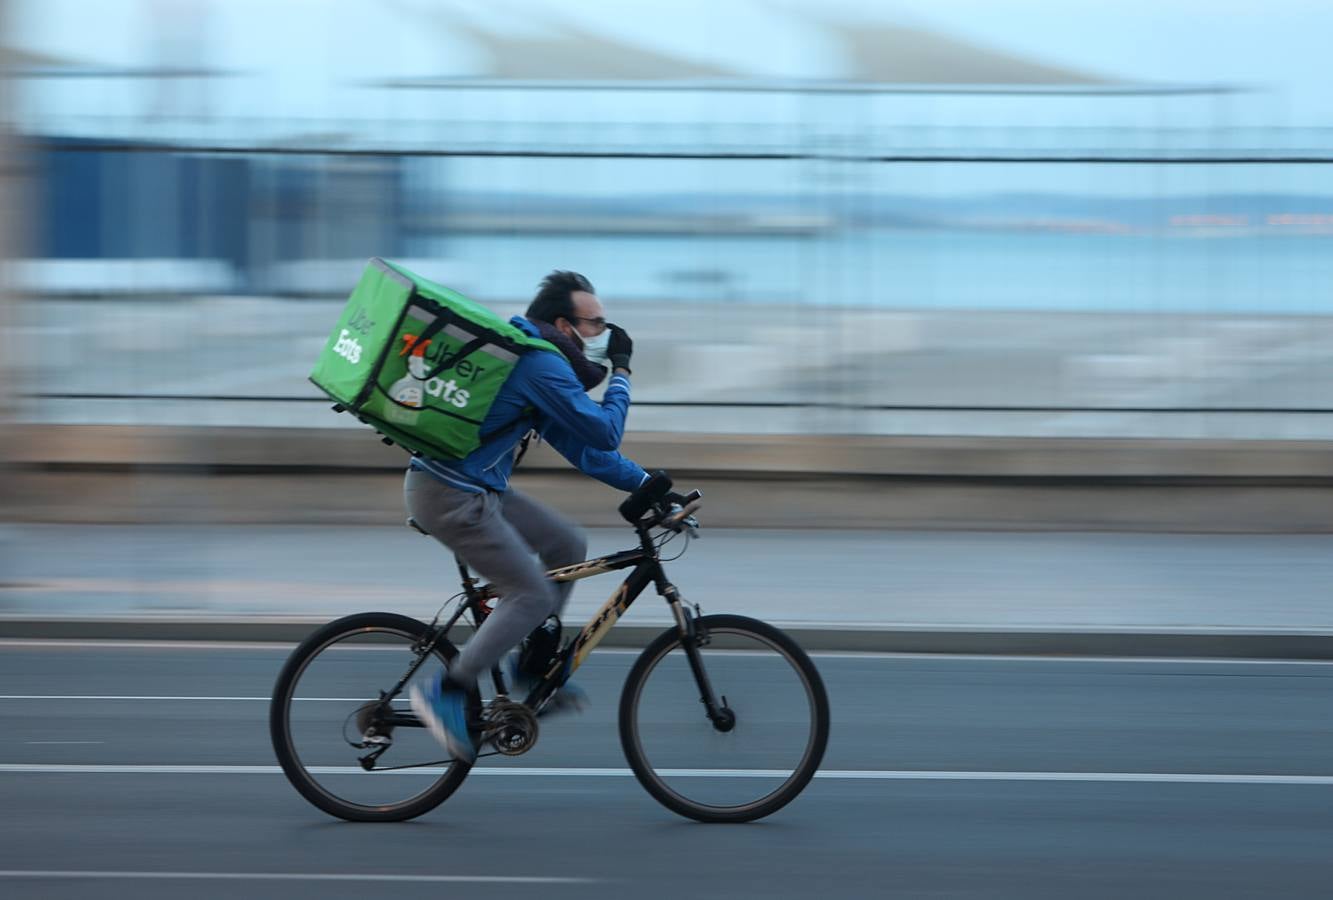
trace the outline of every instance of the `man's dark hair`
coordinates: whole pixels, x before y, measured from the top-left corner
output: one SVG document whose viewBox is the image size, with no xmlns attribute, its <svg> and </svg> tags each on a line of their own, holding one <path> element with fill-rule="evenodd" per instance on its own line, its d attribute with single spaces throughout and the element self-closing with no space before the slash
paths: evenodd
<svg viewBox="0 0 1333 900">
<path fill-rule="evenodd" d="M 526 318 L 554 324 L 557 318 L 565 318 L 572 321 L 574 316 L 572 293 L 576 291 L 595 293 L 595 289 L 585 276 L 575 272 L 556 269 L 546 276 L 539 285 L 538 292 L 526 311 Z"/>
</svg>

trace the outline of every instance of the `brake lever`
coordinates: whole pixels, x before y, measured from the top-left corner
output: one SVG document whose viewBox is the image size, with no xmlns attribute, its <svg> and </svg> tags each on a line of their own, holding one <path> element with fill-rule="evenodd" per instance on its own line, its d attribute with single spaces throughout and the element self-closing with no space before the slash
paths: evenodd
<svg viewBox="0 0 1333 900">
<path fill-rule="evenodd" d="M 702 504 L 702 500 L 696 498 L 683 507 L 673 504 L 671 513 L 663 519 L 661 524 L 670 530 L 679 531 L 683 528 L 689 530 L 692 537 L 697 537 L 698 521 L 693 514 Z"/>
</svg>

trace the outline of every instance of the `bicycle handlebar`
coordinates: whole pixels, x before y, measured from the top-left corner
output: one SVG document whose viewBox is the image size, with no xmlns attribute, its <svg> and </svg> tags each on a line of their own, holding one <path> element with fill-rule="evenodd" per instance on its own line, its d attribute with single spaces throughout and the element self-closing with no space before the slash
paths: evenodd
<svg viewBox="0 0 1333 900">
<path fill-rule="evenodd" d="M 665 471 L 659 470 L 655 472 L 624 500 L 618 509 L 620 513 L 630 524 L 638 526 L 646 513 L 653 509 L 670 492 L 673 482 Z"/>
<path fill-rule="evenodd" d="M 696 528 L 698 523 L 693 520 L 692 515 L 701 505 L 701 495 L 699 491 L 693 491 L 684 498 L 672 497 L 672 500 L 683 501 L 683 506 L 667 502 L 673 483 L 665 471 L 657 470 L 619 506 L 619 512 L 629 523 L 637 528 L 665 527 L 677 531 L 685 527 Z"/>
<path fill-rule="evenodd" d="M 696 491 L 691 494 L 695 497 L 682 508 L 665 517 L 659 524 L 663 527 L 676 531 L 688 528 L 693 535 L 698 526 L 698 522 L 694 519 L 693 515 L 702 505 L 701 495 Z"/>
</svg>

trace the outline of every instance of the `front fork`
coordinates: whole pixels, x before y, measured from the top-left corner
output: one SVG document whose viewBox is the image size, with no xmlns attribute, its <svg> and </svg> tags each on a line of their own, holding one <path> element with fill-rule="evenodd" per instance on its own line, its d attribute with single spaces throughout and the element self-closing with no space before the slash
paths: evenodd
<svg viewBox="0 0 1333 900">
<path fill-rule="evenodd" d="M 689 609 L 673 585 L 667 584 L 662 592 L 668 603 L 676 620 L 681 642 L 700 694 L 700 702 L 704 705 L 707 717 L 717 731 L 727 733 L 735 727 L 735 714 L 727 705 L 726 697 L 722 695 L 720 704 L 704 666 L 700 648 L 711 642 L 707 630 L 699 624 L 700 616 L 697 609 Z"/>
</svg>

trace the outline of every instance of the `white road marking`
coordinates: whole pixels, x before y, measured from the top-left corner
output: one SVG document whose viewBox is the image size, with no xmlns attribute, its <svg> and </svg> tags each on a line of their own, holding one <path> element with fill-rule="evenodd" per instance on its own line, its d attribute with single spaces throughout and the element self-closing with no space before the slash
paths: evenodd
<svg viewBox="0 0 1333 900">
<path fill-rule="evenodd" d="M 551 876 L 439 875 L 410 875 L 398 874 L 222 872 L 115 871 L 18 870 L 0 870 L 0 878 L 41 879 L 111 879 L 224 880 L 323 881 L 446 883 L 564 884 L 592 884 L 596 879 Z"/>
<path fill-rule="evenodd" d="M 248 650 L 265 649 L 288 652 L 296 646 L 298 642 L 221 641 L 119 640 L 42 639 L 38 638 L 0 638 L 0 647 L 7 647 L 36 650 L 53 649 L 167 649 L 171 650 L 190 649 L 244 649 Z"/>
<path fill-rule="evenodd" d="M 175 695 L 0 695 L 0 701 L 11 700 L 91 701 L 221 701 L 270 702 L 272 698 L 265 696 L 197 696 Z M 368 698 L 300 697 L 297 701 L 346 702 L 363 702 Z M 406 703 L 407 697 L 394 699 Z"/>
<path fill-rule="evenodd" d="M 1292 785 L 1333 785 L 1333 775 L 1275 775 L 1230 773 L 1073 772 L 1051 771 L 944 771 L 922 770 L 820 770 L 815 778 L 832 780 L 908 781 L 915 780 L 950 781 L 1028 781 Z M 282 772 L 279 766 L 210 765 L 0 764 L 0 774 L 55 774 L 274 775 Z M 471 775 L 522 777 L 633 777 L 629 768 L 570 767 L 566 768 L 510 767 L 474 767 Z M 663 777 L 738 778 L 775 778 L 788 776 L 788 770 L 758 769 L 662 769 L 657 772 Z M 308 771 L 315 775 L 366 775 L 358 766 L 311 766 Z M 439 776 L 443 768 L 418 768 L 377 772 L 375 776 L 394 775 Z"/>
<path fill-rule="evenodd" d="M 957 661 L 1066 663 L 1073 664 L 1177 664 L 1206 666 L 1219 665 L 1256 666 L 1333 666 L 1333 660 L 1321 659 L 1291 659 L 1182 657 L 1120 656 L 1075 656 L 976 654 L 883 652 L 869 651 L 817 651 L 808 653 L 812 658 L 829 659 L 844 659 L 863 658 L 893 660 L 920 660 L 944 662 Z"/>
</svg>

